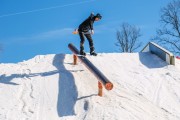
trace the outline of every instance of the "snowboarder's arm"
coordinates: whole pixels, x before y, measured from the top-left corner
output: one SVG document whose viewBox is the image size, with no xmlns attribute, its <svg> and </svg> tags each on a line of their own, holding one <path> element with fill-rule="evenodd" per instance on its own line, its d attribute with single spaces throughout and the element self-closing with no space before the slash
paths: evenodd
<svg viewBox="0 0 180 120">
<path fill-rule="evenodd" d="M 90 29 L 93 30 L 93 23 L 94 13 L 91 13 L 89 17 L 90 23 Z"/>
<path fill-rule="evenodd" d="M 93 30 L 93 22 L 94 21 L 90 20 L 90 29 Z"/>
</svg>

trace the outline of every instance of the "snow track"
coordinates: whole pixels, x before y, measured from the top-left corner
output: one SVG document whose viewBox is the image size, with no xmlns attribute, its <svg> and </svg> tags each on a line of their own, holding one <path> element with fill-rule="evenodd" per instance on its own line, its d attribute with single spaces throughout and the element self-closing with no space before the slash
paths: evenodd
<svg viewBox="0 0 180 120">
<path fill-rule="evenodd" d="M 103 90 L 104 97 L 100 97 L 97 95 L 98 91 L 98 83 L 96 78 L 82 63 L 78 62 L 78 65 L 72 65 L 72 55 L 56 54 L 58 55 L 40 55 L 30 60 L 14 64 L 0 64 L 0 120 L 120 120 L 180 120 L 180 61 L 176 60 L 176 66 L 167 65 L 166 63 L 156 56 L 150 53 L 126 53 L 122 54 L 112 53 L 110 54 L 101 54 L 96 57 L 91 56 L 87 56 L 90 61 L 114 84 L 113 90 L 109 91 Z"/>
</svg>

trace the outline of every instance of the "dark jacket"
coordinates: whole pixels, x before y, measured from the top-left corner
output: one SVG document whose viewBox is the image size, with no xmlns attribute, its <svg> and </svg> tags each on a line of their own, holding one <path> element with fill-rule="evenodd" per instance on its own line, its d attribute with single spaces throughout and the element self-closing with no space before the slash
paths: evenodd
<svg viewBox="0 0 180 120">
<path fill-rule="evenodd" d="M 89 30 L 93 30 L 93 24 L 95 20 L 95 18 L 94 14 L 91 14 L 86 20 L 79 25 L 79 27 L 78 31 L 81 32 L 88 32 Z"/>
</svg>

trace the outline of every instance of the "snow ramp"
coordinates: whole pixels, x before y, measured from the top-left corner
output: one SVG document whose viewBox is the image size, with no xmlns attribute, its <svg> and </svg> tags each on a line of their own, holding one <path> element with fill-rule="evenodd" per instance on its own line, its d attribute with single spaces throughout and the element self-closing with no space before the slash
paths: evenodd
<svg viewBox="0 0 180 120">
<path fill-rule="evenodd" d="M 61 54 L 41 55 L 26 61 L 15 64 L 0 64 L 0 120 L 180 120 L 180 74 L 179 63 L 174 66 L 168 64 L 155 55 L 148 52 L 143 53 L 111 53 L 107 54 L 103 53 L 98 55 L 97 57 L 87 56 L 88 59 L 113 83 L 114 87 L 111 91 L 104 91 L 104 96 L 100 98 L 97 94 L 98 90 L 97 79 L 80 61 L 77 65 L 73 65 L 73 56 Z"/>
</svg>

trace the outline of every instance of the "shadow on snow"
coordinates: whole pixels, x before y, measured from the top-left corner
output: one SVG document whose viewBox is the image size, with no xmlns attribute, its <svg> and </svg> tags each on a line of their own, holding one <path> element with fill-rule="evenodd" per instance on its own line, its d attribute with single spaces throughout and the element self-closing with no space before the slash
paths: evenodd
<svg viewBox="0 0 180 120">
<path fill-rule="evenodd" d="M 156 55 L 149 52 L 140 52 L 139 55 L 139 59 L 142 64 L 151 69 L 156 68 L 161 68 L 167 66 L 167 63 L 157 56 Z"/>
<path fill-rule="evenodd" d="M 11 81 L 15 78 L 25 78 L 30 79 L 31 77 L 42 76 L 48 76 L 56 74 L 59 74 L 59 80 L 58 78 L 59 84 L 59 88 L 57 108 L 58 116 L 61 117 L 66 116 L 70 116 L 75 115 L 74 107 L 76 102 L 78 99 L 78 95 L 75 83 L 75 80 L 71 72 L 76 72 L 74 71 L 70 71 L 65 69 L 64 63 L 65 55 L 63 54 L 58 54 L 54 56 L 53 62 L 53 66 L 55 66 L 57 70 L 47 72 L 39 73 L 20 74 L 12 74 L 8 76 L 4 75 L 1 75 L 0 78 L 0 83 L 11 85 L 20 85 Z"/>
<path fill-rule="evenodd" d="M 12 85 L 20 85 L 14 82 L 11 81 L 15 78 L 26 78 L 30 79 L 31 77 L 42 76 L 42 77 L 47 76 L 53 75 L 59 73 L 59 71 L 58 70 L 54 70 L 54 71 L 45 72 L 41 73 L 37 73 L 23 74 L 12 74 L 8 76 L 7 76 L 4 74 L 0 76 L 0 83 Z"/>
<path fill-rule="evenodd" d="M 76 115 L 75 114 L 74 107 L 78 96 L 77 89 L 75 84 L 75 80 L 71 72 L 65 69 L 64 63 L 65 55 L 61 54 L 56 54 L 53 61 L 53 64 L 57 69 L 59 72 L 59 91 L 58 98 L 57 109 L 59 117 L 68 116 Z"/>
</svg>

